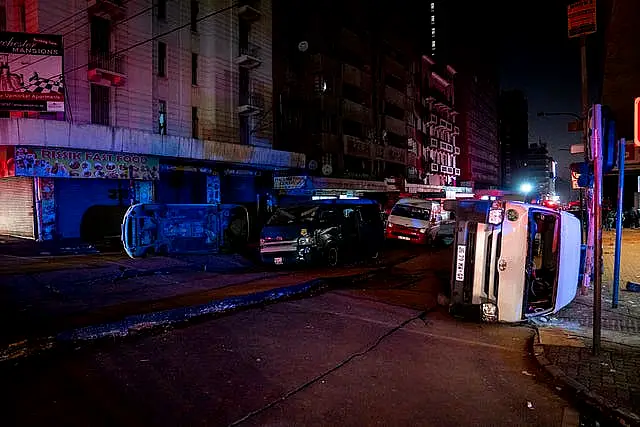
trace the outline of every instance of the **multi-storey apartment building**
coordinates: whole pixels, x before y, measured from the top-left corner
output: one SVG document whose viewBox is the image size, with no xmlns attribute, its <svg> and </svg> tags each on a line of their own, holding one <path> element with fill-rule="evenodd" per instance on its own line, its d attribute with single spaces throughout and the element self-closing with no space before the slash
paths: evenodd
<svg viewBox="0 0 640 427">
<path fill-rule="evenodd" d="M 181 203 L 228 202 L 245 204 L 256 214 L 265 192 L 271 189 L 270 170 L 304 167 L 304 155 L 272 150 L 272 16 L 270 0 L 211 1 L 125 0 L 89 0 L 85 3 L 44 0 L 0 0 L 0 28 L 13 33 L 0 33 L 0 60 L 7 76 L 0 97 L 0 232 L 42 239 L 82 237 L 83 222 L 93 206 L 105 206 L 117 213 L 134 201 Z"/>
<path fill-rule="evenodd" d="M 310 5 L 286 0 L 279 0 L 274 11 L 277 27 L 274 37 L 274 88 L 276 95 L 276 142 L 281 149 L 300 151 L 306 154 L 308 175 L 319 177 L 315 181 L 329 180 L 344 188 L 368 188 L 374 191 L 387 192 L 384 180 L 392 179 L 395 184 L 454 186 L 459 173 L 455 159 L 460 150 L 456 147 L 453 100 L 453 68 L 438 65 L 409 41 L 396 38 L 390 28 L 397 28 L 391 16 L 387 17 L 374 5 L 365 5 L 358 2 L 319 8 L 312 16 L 302 11 Z M 299 17 L 296 21 L 284 23 L 284 17 L 292 14 Z"/>
<path fill-rule="evenodd" d="M 505 189 L 512 190 L 516 190 L 521 183 L 523 168 L 527 160 L 527 153 L 529 144 L 528 139 L 528 104 L 526 96 L 522 91 L 516 90 L 501 91 L 499 102 L 499 118 L 500 140 L 502 160 L 502 185 Z"/>
</svg>

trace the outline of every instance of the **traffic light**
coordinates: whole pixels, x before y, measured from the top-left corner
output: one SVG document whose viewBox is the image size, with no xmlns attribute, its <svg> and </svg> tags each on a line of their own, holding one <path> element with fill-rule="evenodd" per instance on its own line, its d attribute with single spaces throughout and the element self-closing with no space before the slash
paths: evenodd
<svg viewBox="0 0 640 427">
<path fill-rule="evenodd" d="M 615 121 L 611 109 L 607 106 L 603 106 L 601 115 L 602 119 L 602 131 L 603 139 L 602 143 L 603 163 L 603 173 L 609 173 L 617 164 L 618 155 L 617 151 L 618 145 L 616 142 L 616 136 Z"/>
</svg>

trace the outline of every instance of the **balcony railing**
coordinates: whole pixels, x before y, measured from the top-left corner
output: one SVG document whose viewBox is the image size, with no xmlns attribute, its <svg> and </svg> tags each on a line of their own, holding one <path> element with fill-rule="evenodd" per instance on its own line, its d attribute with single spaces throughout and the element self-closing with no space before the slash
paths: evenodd
<svg viewBox="0 0 640 427">
<path fill-rule="evenodd" d="M 240 46 L 239 50 L 239 54 L 236 59 L 236 63 L 241 66 L 247 68 L 254 68 L 260 65 L 262 61 L 260 57 L 260 48 L 257 46 L 250 43 L 244 46 Z"/>
<path fill-rule="evenodd" d="M 253 92 L 246 93 L 240 93 L 239 101 L 238 114 L 248 115 L 253 114 L 263 110 L 265 105 L 264 98 L 261 93 Z"/>
<path fill-rule="evenodd" d="M 114 21 L 116 21 L 124 18 L 126 14 L 126 5 L 125 7 L 126 0 L 87 0 L 87 11 L 91 14 L 98 14 L 102 13 L 106 14 Z"/>
<path fill-rule="evenodd" d="M 394 118 L 389 116 L 385 116 L 385 128 L 389 131 L 401 136 L 406 136 L 406 125 L 404 121 L 400 120 Z"/>
<path fill-rule="evenodd" d="M 359 138 L 353 136 L 347 135 L 343 135 L 344 147 L 344 153 L 348 155 L 370 158 L 370 144 Z"/>
<path fill-rule="evenodd" d="M 124 65 L 124 57 L 119 55 L 115 55 L 107 53 L 89 53 L 89 60 L 88 69 L 98 69 L 106 71 L 123 75 L 125 74 Z"/>
<path fill-rule="evenodd" d="M 387 85 L 385 88 L 385 99 L 402 108 L 405 108 L 406 99 L 406 95 L 400 91 L 394 88 Z"/>
<path fill-rule="evenodd" d="M 342 67 L 343 77 L 343 81 L 348 84 L 358 87 L 367 91 L 371 89 L 371 76 L 357 68 L 349 64 L 343 64 Z"/>
<path fill-rule="evenodd" d="M 242 19 L 249 21 L 254 21 L 259 19 L 262 14 L 259 0 L 240 0 L 238 6 L 238 16 Z"/>
<path fill-rule="evenodd" d="M 93 82 L 113 86 L 123 86 L 126 82 L 125 57 L 123 56 L 104 53 L 91 53 L 90 51 L 87 72 L 88 79 Z"/>
<path fill-rule="evenodd" d="M 365 106 L 349 100 L 344 98 L 343 103 L 342 113 L 344 117 L 357 121 L 361 123 L 368 123 L 370 118 L 369 109 Z"/>
</svg>

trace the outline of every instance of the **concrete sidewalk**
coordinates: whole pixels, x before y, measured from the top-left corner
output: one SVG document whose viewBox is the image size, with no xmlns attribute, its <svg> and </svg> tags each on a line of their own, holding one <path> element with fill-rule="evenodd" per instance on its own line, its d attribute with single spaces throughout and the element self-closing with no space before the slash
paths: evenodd
<svg viewBox="0 0 640 427">
<path fill-rule="evenodd" d="M 554 315 L 536 320 L 538 336 L 534 349 L 536 358 L 558 382 L 573 389 L 577 395 L 600 411 L 632 425 L 640 425 L 640 293 L 624 290 L 627 281 L 640 282 L 640 230 L 624 230 L 623 239 L 619 304 L 617 308 L 612 308 L 613 255 L 615 232 L 603 232 L 604 265 L 602 311 L 602 353 L 597 356 L 592 356 L 593 292 L 578 296 L 570 305 Z"/>
<path fill-rule="evenodd" d="M 364 265 L 334 269 L 280 270 L 262 268 L 237 255 L 190 256 L 186 258 L 155 257 L 133 260 L 120 254 L 26 258 L 14 256 L 0 255 L 0 349 L 0 361 L 23 355 L 31 351 L 34 342 L 36 349 L 50 346 L 54 341 L 93 339 L 109 335 L 125 335 L 130 331 L 155 325 L 187 320 L 199 315 L 224 312 L 248 305 L 259 304 L 312 292 L 321 288 L 326 280 L 347 279 L 371 273 L 383 267 L 385 263 L 401 261 L 406 255 L 388 257 L 380 266 Z"/>
</svg>

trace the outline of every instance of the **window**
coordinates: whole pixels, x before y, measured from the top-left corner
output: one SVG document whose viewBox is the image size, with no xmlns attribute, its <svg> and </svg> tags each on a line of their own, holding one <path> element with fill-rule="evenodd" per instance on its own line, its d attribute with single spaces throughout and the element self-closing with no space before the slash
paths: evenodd
<svg viewBox="0 0 640 427">
<path fill-rule="evenodd" d="M 191 0 L 191 18 L 190 23 L 192 32 L 197 32 L 197 26 L 199 10 L 199 2 L 195 0 Z"/>
<path fill-rule="evenodd" d="M 430 9 L 432 13 L 435 12 L 435 3 L 432 2 L 430 5 Z"/>
<path fill-rule="evenodd" d="M 192 138 L 197 139 L 199 138 L 199 131 L 198 133 L 199 128 L 198 109 L 197 107 L 192 107 Z"/>
<path fill-rule="evenodd" d="M 21 3 L 17 5 L 17 9 L 19 21 L 18 21 L 20 26 L 19 31 L 21 32 L 25 32 L 27 31 L 26 26 L 26 11 L 24 2 L 21 2 Z"/>
<path fill-rule="evenodd" d="M 166 77 L 166 71 L 167 49 L 167 45 L 163 42 L 158 42 L 158 77 Z"/>
<path fill-rule="evenodd" d="M 91 84 L 90 98 L 91 110 L 91 123 L 94 124 L 109 126 L 110 124 L 110 88 L 106 86 Z"/>
<path fill-rule="evenodd" d="M 435 25 L 435 15 L 431 15 L 431 24 L 434 25 Z"/>
<path fill-rule="evenodd" d="M 110 54 L 110 38 L 111 28 L 110 21 L 93 15 L 90 22 L 90 36 L 91 38 L 90 43 L 91 53 L 95 55 L 106 54 Z"/>
<path fill-rule="evenodd" d="M 197 79 L 198 71 L 197 73 L 198 67 L 198 54 L 192 53 L 191 70 L 191 75 L 192 85 L 196 85 L 198 84 Z"/>
<path fill-rule="evenodd" d="M 167 1 L 165 0 L 158 0 L 157 5 L 157 18 L 160 19 L 164 20 L 166 19 L 167 5 Z"/>
<path fill-rule="evenodd" d="M 167 110 L 166 101 L 162 100 L 159 100 L 158 122 L 159 132 L 160 135 L 166 135 L 167 133 Z"/>
<path fill-rule="evenodd" d="M 240 116 L 239 118 L 240 136 L 240 141 L 242 145 L 248 145 L 250 142 L 250 134 L 251 136 L 249 117 L 245 116 Z"/>
<path fill-rule="evenodd" d="M 6 16 L 6 8 L 4 5 L 0 5 L 0 32 L 2 32 L 6 31 L 6 25 L 7 21 Z"/>
</svg>

